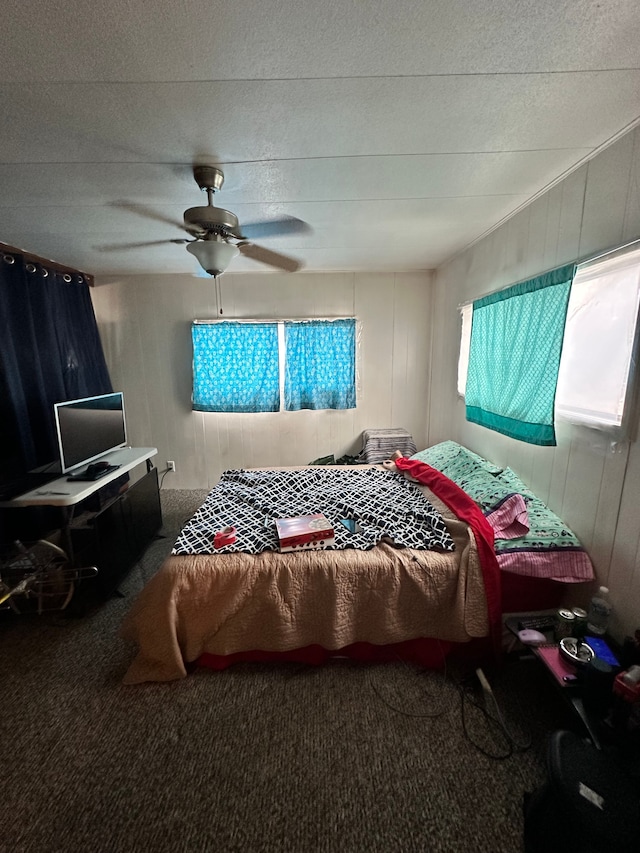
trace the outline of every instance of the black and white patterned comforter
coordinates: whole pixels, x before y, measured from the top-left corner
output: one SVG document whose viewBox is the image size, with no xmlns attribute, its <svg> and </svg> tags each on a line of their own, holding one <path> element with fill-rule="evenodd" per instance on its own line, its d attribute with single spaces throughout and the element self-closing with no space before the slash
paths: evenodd
<svg viewBox="0 0 640 853">
<path fill-rule="evenodd" d="M 454 544 L 439 513 L 426 499 L 417 486 L 398 473 L 374 468 L 352 470 L 331 467 L 294 470 L 227 470 L 200 508 L 182 530 L 172 550 L 173 555 L 213 553 L 214 534 L 230 524 L 237 529 L 237 537 L 234 543 L 215 550 L 215 553 L 247 552 L 256 554 L 269 550 L 278 551 L 275 519 L 322 512 L 335 527 L 335 549 L 352 548 L 368 550 L 384 539 L 396 545 L 423 550 L 454 551 Z M 342 518 L 357 518 L 362 532 L 352 534 L 338 521 Z"/>
</svg>

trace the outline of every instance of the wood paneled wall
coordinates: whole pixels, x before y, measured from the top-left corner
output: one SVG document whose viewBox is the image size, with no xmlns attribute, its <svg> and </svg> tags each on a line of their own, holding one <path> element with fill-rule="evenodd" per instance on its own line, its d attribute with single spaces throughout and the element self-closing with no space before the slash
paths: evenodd
<svg viewBox="0 0 640 853">
<path fill-rule="evenodd" d="M 226 468 L 305 464 L 321 456 L 360 452 L 362 431 L 367 428 L 402 427 L 410 431 L 419 447 L 425 447 L 429 389 L 432 276 L 428 272 L 392 274 L 325 274 L 227 273 L 219 280 L 225 318 L 292 318 L 354 316 L 359 320 L 357 406 L 356 410 L 249 414 L 200 413 L 191 411 L 192 350 L 190 321 L 216 317 L 214 281 L 187 275 L 128 276 L 117 280 L 99 279 L 92 293 L 98 323 L 114 387 L 124 391 L 130 441 L 133 445 L 158 447 L 156 462 L 161 470 L 169 459 L 176 461 L 176 472 L 165 475 L 163 488 L 210 488 Z"/>
<path fill-rule="evenodd" d="M 434 297 L 431 399 L 429 414 L 429 444 L 452 438 L 500 464 L 511 466 L 575 531 L 592 555 L 599 581 L 610 586 L 614 607 L 614 632 L 621 637 L 640 627 L 640 449 L 636 439 L 614 446 L 596 431 L 559 424 L 557 448 L 535 448 L 466 422 L 463 402 L 455 393 L 460 326 L 458 306 L 471 299 L 558 266 L 640 238 L 640 129 L 636 129 L 566 178 L 505 223 L 437 271 Z"/>
</svg>

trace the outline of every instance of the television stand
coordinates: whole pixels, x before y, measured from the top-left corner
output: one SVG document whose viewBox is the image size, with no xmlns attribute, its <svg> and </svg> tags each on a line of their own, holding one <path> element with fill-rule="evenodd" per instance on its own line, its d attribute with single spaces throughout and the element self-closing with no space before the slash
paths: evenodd
<svg viewBox="0 0 640 853">
<path fill-rule="evenodd" d="M 86 607 L 120 594 L 118 587 L 157 534 L 162 524 L 162 519 L 158 483 L 158 471 L 154 466 L 149 471 L 134 482 L 124 491 L 111 500 L 105 502 L 97 512 L 84 513 L 74 520 L 70 531 L 76 560 L 82 565 L 94 565 L 98 567 L 98 575 L 80 586 L 74 603 L 81 613 Z"/>
<path fill-rule="evenodd" d="M 82 565 L 96 565 L 99 574 L 84 585 L 88 595 L 89 586 L 94 587 L 98 598 L 103 600 L 109 597 L 140 556 L 162 524 L 157 471 L 150 459 L 157 454 L 157 448 L 122 448 L 104 455 L 101 460 L 109 462 L 111 469 L 97 480 L 69 480 L 66 475 L 0 504 L 7 508 L 50 506 L 62 508 L 63 516 L 61 530 L 63 547 L 75 567 Z M 146 472 L 136 480 L 124 491 L 91 516 L 90 522 L 76 529 L 74 514 L 75 507 L 115 480 L 142 463 L 146 463 Z"/>
</svg>

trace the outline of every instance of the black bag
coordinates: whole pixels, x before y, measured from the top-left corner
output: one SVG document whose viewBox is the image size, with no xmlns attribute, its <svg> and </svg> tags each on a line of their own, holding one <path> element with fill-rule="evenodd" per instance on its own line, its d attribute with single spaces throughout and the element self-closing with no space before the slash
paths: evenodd
<svg viewBox="0 0 640 853">
<path fill-rule="evenodd" d="M 598 750 L 591 744 L 582 740 L 572 732 L 558 731 L 551 736 L 547 759 L 549 780 L 532 794 L 525 795 L 524 810 L 524 835 L 525 853 L 638 853 L 640 849 L 640 792 L 637 781 L 622 766 L 616 753 L 610 750 Z"/>
</svg>

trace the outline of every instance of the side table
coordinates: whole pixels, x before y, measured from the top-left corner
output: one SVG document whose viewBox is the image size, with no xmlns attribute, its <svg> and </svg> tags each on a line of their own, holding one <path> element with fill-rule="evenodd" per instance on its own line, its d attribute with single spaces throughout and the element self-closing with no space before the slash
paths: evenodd
<svg viewBox="0 0 640 853">
<path fill-rule="evenodd" d="M 584 705 L 584 684 L 580 679 L 576 668 L 564 660 L 560 653 L 558 644 L 550 644 L 531 647 L 534 656 L 541 661 L 546 671 L 550 674 L 564 701 L 568 702 L 581 720 L 595 748 L 602 749 L 596 729 L 596 722 L 591 714 Z"/>
<path fill-rule="evenodd" d="M 564 702 L 568 704 L 577 715 L 586 730 L 591 741 L 597 749 L 601 749 L 601 745 L 597 730 L 597 718 L 585 705 L 585 682 L 581 678 L 577 668 L 568 663 L 560 654 L 559 646 L 554 640 L 552 627 L 544 632 L 548 642 L 539 646 L 529 645 L 523 647 L 527 652 L 541 663 Z M 505 625 L 512 634 L 517 638 L 521 625 L 521 619 L 529 618 L 537 614 L 521 614 L 509 617 L 505 621 Z M 543 614 L 547 618 L 551 619 L 551 614 Z"/>
</svg>

